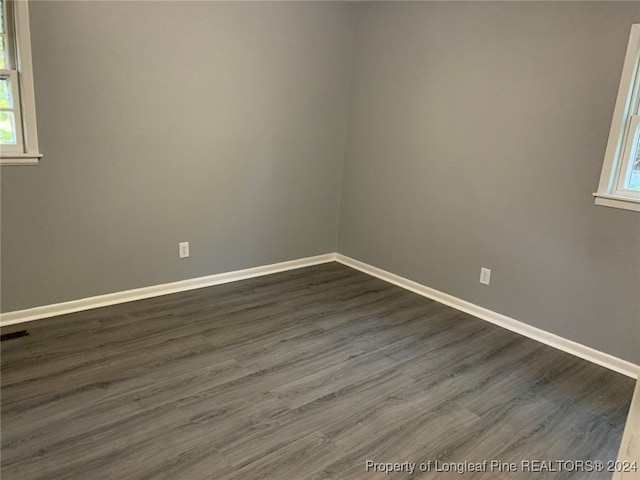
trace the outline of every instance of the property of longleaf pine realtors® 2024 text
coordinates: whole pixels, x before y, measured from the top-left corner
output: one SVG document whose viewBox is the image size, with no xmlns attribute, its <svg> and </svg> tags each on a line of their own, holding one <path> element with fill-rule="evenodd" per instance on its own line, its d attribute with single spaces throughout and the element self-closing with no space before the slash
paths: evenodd
<svg viewBox="0 0 640 480">
<path fill-rule="evenodd" d="M 477 462 L 451 462 L 429 461 L 419 463 L 406 461 L 402 462 L 375 462 L 369 459 L 365 463 L 365 469 L 369 472 L 388 473 L 400 472 L 412 474 L 416 472 L 453 472 L 461 474 L 469 472 L 530 472 L 534 473 L 547 472 L 614 472 L 618 471 L 625 472 L 638 472 L 638 462 L 624 462 L 593 460 L 535 460 L 523 460 L 519 463 L 496 460 Z"/>
</svg>

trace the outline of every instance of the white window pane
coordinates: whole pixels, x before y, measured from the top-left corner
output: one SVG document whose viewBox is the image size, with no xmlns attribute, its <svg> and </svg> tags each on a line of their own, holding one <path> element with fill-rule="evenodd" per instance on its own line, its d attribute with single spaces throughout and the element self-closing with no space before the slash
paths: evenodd
<svg viewBox="0 0 640 480">
<path fill-rule="evenodd" d="M 15 117 L 13 112 L 4 111 L 0 111 L 0 144 L 9 145 L 17 145 L 16 136 L 15 121 Z"/>
<path fill-rule="evenodd" d="M 0 78 L 0 108 L 13 108 L 13 101 L 12 94 L 9 81 L 7 78 Z"/>
</svg>

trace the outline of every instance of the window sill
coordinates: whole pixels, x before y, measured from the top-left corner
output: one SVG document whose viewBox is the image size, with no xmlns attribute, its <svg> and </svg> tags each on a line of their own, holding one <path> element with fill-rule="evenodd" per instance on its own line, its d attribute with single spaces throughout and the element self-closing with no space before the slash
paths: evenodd
<svg viewBox="0 0 640 480">
<path fill-rule="evenodd" d="M 43 154 L 9 154 L 0 157 L 0 165 L 5 166 L 35 165 L 38 165 L 39 161 Z"/>
<path fill-rule="evenodd" d="M 598 193 L 594 193 L 595 200 L 595 204 L 597 205 L 622 209 L 640 212 L 640 200 L 624 197 L 607 194 Z"/>
</svg>

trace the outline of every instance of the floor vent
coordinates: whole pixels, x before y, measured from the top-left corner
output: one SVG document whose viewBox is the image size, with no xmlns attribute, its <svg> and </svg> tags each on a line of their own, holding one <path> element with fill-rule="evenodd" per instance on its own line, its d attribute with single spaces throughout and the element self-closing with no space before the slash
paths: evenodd
<svg viewBox="0 0 640 480">
<path fill-rule="evenodd" d="M 23 330 L 15 332 L 0 335 L 0 341 L 3 341 L 2 342 L 27 336 L 31 335 L 30 331 L 26 330 Z"/>
</svg>

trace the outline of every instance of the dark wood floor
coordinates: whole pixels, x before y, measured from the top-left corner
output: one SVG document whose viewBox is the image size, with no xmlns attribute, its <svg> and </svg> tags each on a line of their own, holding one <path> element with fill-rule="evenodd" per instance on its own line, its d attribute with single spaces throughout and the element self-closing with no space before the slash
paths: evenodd
<svg viewBox="0 0 640 480">
<path fill-rule="evenodd" d="M 457 462 L 516 462 L 520 470 L 522 460 L 615 460 L 635 381 L 350 269 L 333 263 L 234 283 L 88 311 L 3 329 L 3 333 L 27 327 L 33 336 L 1 343 L 2 480 L 51 479 L 373 479 L 392 478 L 481 479 L 611 478 L 605 471 L 590 475 L 581 472 L 505 473 L 374 473 L 365 471 L 365 462 L 440 462 L 441 467 Z"/>
</svg>

